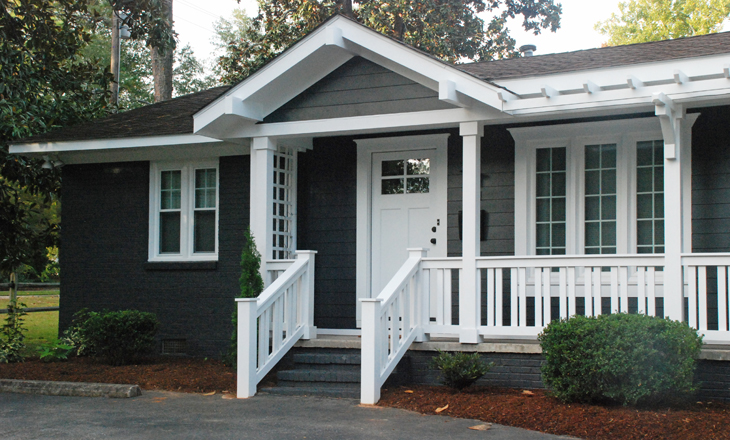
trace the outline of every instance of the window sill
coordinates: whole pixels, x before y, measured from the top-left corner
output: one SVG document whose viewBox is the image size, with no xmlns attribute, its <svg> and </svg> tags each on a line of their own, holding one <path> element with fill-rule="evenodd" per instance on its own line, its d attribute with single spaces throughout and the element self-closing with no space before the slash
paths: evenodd
<svg viewBox="0 0 730 440">
<path fill-rule="evenodd" d="M 176 261 L 172 262 L 146 262 L 143 266 L 146 271 L 174 271 L 195 270 L 200 271 L 213 270 L 217 270 L 217 261 Z"/>
</svg>

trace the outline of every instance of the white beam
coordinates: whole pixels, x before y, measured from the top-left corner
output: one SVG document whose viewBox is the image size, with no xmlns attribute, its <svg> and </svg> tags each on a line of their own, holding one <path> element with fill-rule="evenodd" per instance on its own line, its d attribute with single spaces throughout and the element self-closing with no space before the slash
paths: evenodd
<svg viewBox="0 0 730 440">
<path fill-rule="evenodd" d="M 546 98 L 550 98 L 555 97 L 559 95 L 559 92 L 555 89 L 551 87 L 548 85 L 542 85 L 540 89 L 541 91 L 542 96 Z"/>
<path fill-rule="evenodd" d="M 456 82 L 449 80 L 443 80 L 439 82 L 439 100 L 443 101 L 456 106 L 464 108 L 466 107 L 470 107 L 464 96 L 460 96 L 456 89 Z"/>
<path fill-rule="evenodd" d="M 511 93 L 506 91 L 501 91 L 497 94 L 500 101 L 505 102 L 514 101 L 512 100 L 518 99 L 518 97 Z"/>
<path fill-rule="evenodd" d="M 730 79 L 730 65 L 727 65 L 723 66 L 723 75 L 726 79 Z"/>
<path fill-rule="evenodd" d="M 689 82 L 690 80 L 688 76 L 680 70 L 674 70 L 673 76 L 674 80 L 675 83 L 680 84 L 685 84 Z"/>
<path fill-rule="evenodd" d="M 583 84 L 583 88 L 585 92 L 585 93 L 590 94 L 598 92 L 602 89 L 594 83 L 590 81 L 585 81 Z"/>
<path fill-rule="evenodd" d="M 263 114 L 261 105 L 251 101 L 250 100 L 245 102 L 234 96 L 227 96 L 224 102 L 225 106 L 224 110 L 224 114 L 228 114 L 238 116 L 246 120 L 258 122 L 263 121 Z"/>
<path fill-rule="evenodd" d="M 627 83 L 629 87 L 629 88 L 634 90 L 643 87 L 644 85 L 643 81 L 630 74 L 627 78 Z"/>
</svg>

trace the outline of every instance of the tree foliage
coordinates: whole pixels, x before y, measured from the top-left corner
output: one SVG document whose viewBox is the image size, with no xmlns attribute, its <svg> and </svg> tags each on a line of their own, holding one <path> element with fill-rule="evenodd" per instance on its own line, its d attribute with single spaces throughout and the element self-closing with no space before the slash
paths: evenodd
<svg viewBox="0 0 730 440">
<path fill-rule="evenodd" d="M 552 0 L 404 0 L 393 2 L 378 0 L 351 0 L 355 5 L 352 14 L 354 19 L 375 30 L 452 63 L 466 59 L 480 61 L 518 56 L 514 39 L 510 37 L 506 24 L 508 19 L 522 16 L 522 27 L 537 34 L 546 29 L 555 31 L 559 28 L 561 7 Z M 312 30 L 333 14 L 347 11 L 351 2 L 347 0 L 259 0 L 259 14 L 251 20 L 234 19 L 238 26 L 238 32 L 230 32 L 230 21 L 227 28 L 217 26 L 219 38 L 225 42 L 226 53 L 219 59 L 219 68 L 222 73 L 222 81 L 232 83 L 242 79 Z M 478 14 L 492 13 L 491 20 L 485 21 Z"/>
<path fill-rule="evenodd" d="M 92 41 L 92 35 L 102 24 L 103 1 L 111 1 L 115 8 L 126 10 L 134 24 L 133 35 L 149 43 L 171 48 L 175 40 L 170 27 L 154 16 L 161 0 L 5 0 L 0 3 L 0 275 L 7 275 L 25 264 L 40 272 L 48 261 L 46 250 L 58 242 L 58 226 L 51 216 L 42 214 L 56 201 L 60 185 L 59 169 L 42 169 L 40 160 L 8 155 L 9 145 L 30 136 L 108 114 L 108 86 L 111 79 L 108 64 L 95 57 L 85 57 L 81 51 Z"/>
<path fill-rule="evenodd" d="M 632 0 L 619 3 L 619 14 L 613 14 L 609 19 L 596 24 L 595 29 L 609 38 L 606 44 L 611 46 L 663 40 L 719 32 L 730 15 L 730 3 L 726 0 Z"/>
</svg>

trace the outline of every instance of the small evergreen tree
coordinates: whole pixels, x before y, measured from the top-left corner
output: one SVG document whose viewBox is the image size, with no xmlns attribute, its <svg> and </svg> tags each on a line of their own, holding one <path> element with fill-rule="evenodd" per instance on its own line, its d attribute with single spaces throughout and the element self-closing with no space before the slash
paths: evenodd
<svg viewBox="0 0 730 440">
<path fill-rule="evenodd" d="M 241 276 L 239 280 L 240 284 L 241 292 L 238 298 L 255 298 L 259 296 L 265 287 L 260 273 L 261 259 L 261 255 L 257 250 L 254 238 L 249 227 L 244 234 L 245 242 L 241 258 Z M 237 308 L 235 308 L 232 315 L 233 331 L 231 338 L 231 343 L 228 351 L 224 357 L 224 362 L 228 365 L 235 367 L 237 356 Z"/>
</svg>

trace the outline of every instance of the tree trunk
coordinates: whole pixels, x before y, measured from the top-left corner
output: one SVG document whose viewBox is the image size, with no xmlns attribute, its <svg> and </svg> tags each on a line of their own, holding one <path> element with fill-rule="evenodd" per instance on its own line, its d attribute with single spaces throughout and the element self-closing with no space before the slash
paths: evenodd
<svg viewBox="0 0 730 440">
<path fill-rule="evenodd" d="M 173 55 L 174 51 L 170 49 L 163 51 L 156 47 L 151 47 L 151 52 L 152 70 L 154 82 L 154 100 L 157 102 L 168 100 L 172 98 L 173 84 L 172 85 L 173 62 Z M 166 17 L 172 26 L 172 0 L 163 0 Z"/>
<path fill-rule="evenodd" d="M 355 18 L 354 15 L 353 11 L 352 0 L 338 0 L 338 3 L 342 4 L 340 12 L 344 15 L 345 15 L 351 18 Z"/>
</svg>

